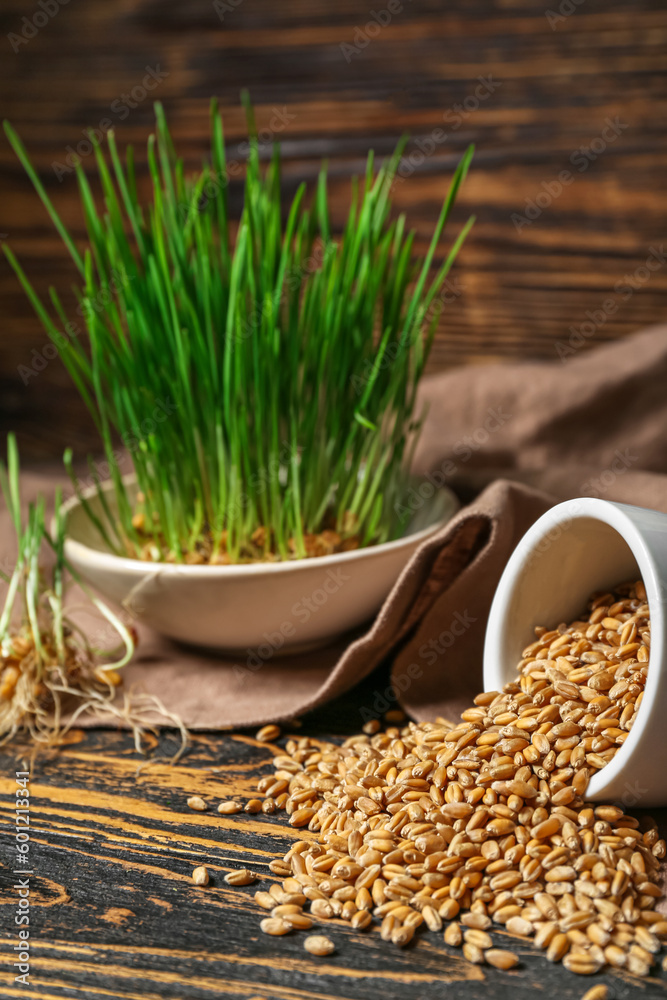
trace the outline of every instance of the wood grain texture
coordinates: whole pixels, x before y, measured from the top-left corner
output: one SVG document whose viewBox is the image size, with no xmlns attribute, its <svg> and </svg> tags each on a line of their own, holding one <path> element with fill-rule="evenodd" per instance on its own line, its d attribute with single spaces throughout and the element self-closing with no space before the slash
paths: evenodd
<svg viewBox="0 0 667 1000">
<path fill-rule="evenodd" d="M 188 1000 L 250 1000 L 259 996 L 269 1000 L 446 1000 L 532 1000 L 554 996 L 567 1000 L 578 1000 L 592 982 L 549 963 L 541 952 L 502 931 L 493 931 L 497 946 L 518 949 L 521 964 L 509 973 L 468 964 L 458 950 L 444 946 L 441 935 L 418 933 L 414 944 L 403 951 L 381 941 L 377 926 L 368 933 L 353 932 L 342 920 L 325 922 L 322 929 L 336 942 L 336 953 L 318 960 L 303 950 L 303 932 L 272 939 L 259 932 L 261 912 L 252 898 L 256 888 L 267 888 L 274 880 L 267 863 L 304 834 L 287 826 L 284 815 L 220 816 L 214 809 L 223 798 L 250 796 L 260 775 L 268 771 L 273 750 L 247 734 L 197 736 L 189 755 L 174 768 L 157 763 L 136 775 L 139 759 L 127 734 L 94 730 L 80 735 L 60 753 L 33 764 L 31 779 L 31 860 L 33 864 L 31 994 L 43 1000 L 107 1000 L 113 998 Z M 29 995 L 11 981 L 8 957 L 16 941 L 13 917 L 16 901 L 10 868 L 16 760 L 7 750 L 0 757 L 0 882 L 0 998 Z M 359 688 L 305 720 L 299 734 L 342 737 L 358 730 L 360 704 L 371 704 L 382 683 L 377 674 Z M 667 994 L 667 974 L 658 972 L 646 981 L 605 973 L 592 980 L 607 983 L 614 1000 L 658 1000 Z M 249 887 L 228 887 L 222 878 L 227 870 L 246 866 L 259 873 L 261 881 Z M 206 864 L 212 880 L 206 888 L 195 887 L 190 879 L 194 866 Z M 209 812 L 193 813 L 185 803 L 190 794 L 200 794 L 212 805 Z M 174 737 L 152 745 L 172 753 Z M 665 831 L 667 810 L 654 813 Z"/>
<path fill-rule="evenodd" d="M 54 168 L 83 137 L 82 130 L 112 120 L 121 140 L 136 144 L 142 175 L 145 139 L 152 122 L 152 98 L 164 101 L 179 147 L 194 168 L 206 148 L 208 97 L 220 95 L 232 154 L 245 134 L 238 99 L 241 86 L 249 87 L 263 128 L 284 108 L 289 118 L 274 132 L 284 142 L 286 192 L 301 178 L 313 179 L 321 156 L 330 158 L 335 219 L 342 220 L 350 175 L 360 169 L 369 146 L 386 154 L 406 129 L 414 139 L 395 197 L 425 244 L 454 163 L 470 140 L 477 144 L 476 162 L 453 219 L 456 227 L 472 209 L 479 218 L 454 274 L 457 291 L 445 308 L 432 357 L 432 368 L 500 358 L 556 357 L 557 346 L 610 299 L 615 309 L 598 322 L 589 344 L 621 336 L 664 317 L 667 268 L 640 274 L 628 299 L 614 287 L 636 271 L 664 238 L 667 83 L 665 72 L 667 11 L 662 0 L 584 0 L 579 4 L 536 4 L 518 0 L 405 0 L 393 15 L 383 1 L 374 6 L 352 0 L 320 1 L 223 0 L 222 21 L 210 0 L 178 4 L 170 0 L 70 0 L 30 39 L 12 43 L 39 10 L 33 0 L 6 0 L 0 15 L 0 104 L 25 140 L 64 219 L 81 236 L 75 183 L 70 172 L 58 180 Z M 47 339 L 3 259 L 0 270 L 3 321 L 0 336 L 0 427 L 20 430 L 26 455 L 60 455 L 65 444 L 94 448 L 96 436 L 57 358 L 35 372 Z M 46 215 L 3 137 L 0 143 L 1 225 L 41 292 L 51 283 L 66 290 L 74 276 Z M 537 199 L 537 217 L 518 231 L 511 218 Z M 168 75 L 141 99 L 147 67 Z M 616 138 L 602 139 L 607 119 L 619 122 Z M 494 82 L 492 92 L 476 98 L 480 77 Z M 559 195 L 556 180 L 564 169 L 573 177 Z M 35 375 L 21 379 L 19 365 L 34 366 Z M 429 154 L 435 129 L 444 131 Z M 371 9 L 386 23 L 378 28 Z"/>
</svg>

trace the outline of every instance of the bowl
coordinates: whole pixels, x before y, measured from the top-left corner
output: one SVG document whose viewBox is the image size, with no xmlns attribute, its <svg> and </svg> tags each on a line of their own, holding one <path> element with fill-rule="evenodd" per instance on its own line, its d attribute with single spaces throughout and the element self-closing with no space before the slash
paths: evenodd
<svg viewBox="0 0 667 1000">
<path fill-rule="evenodd" d="M 154 563 L 116 556 L 107 549 L 76 496 L 63 503 L 66 526 L 65 557 L 77 572 L 107 599 L 123 606 L 137 619 L 164 635 L 184 642 L 236 654 L 255 655 L 260 661 L 287 652 L 301 652 L 320 646 L 368 621 L 376 614 L 402 571 L 421 544 L 455 514 L 460 504 L 451 491 L 443 487 L 420 505 L 404 537 L 383 544 L 337 554 L 294 561 L 221 566 Z M 95 486 L 82 493 L 99 516 L 100 501 Z M 112 483 L 103 486 L 109 505 L 113 504 Z"/>
<path fill-rule="evenodd" d="M 667 517 L 665 513 L 594 498 L 578 498 L 551 507 L 527 532 L 510 558 L 496 590 L 489 617 L 484 648 L 484 689 L 497 690 L 516 677 L 522 649 L 534 640 L 534 626 L 539 624 L 551 628 L 580 616 L 592 591 L 607 589 L 621 581 L 642 578 L 646 589 L 651 621 L 651 648 L 645 693 L 630 734 L 610 763 L 593 775 L 586 791 L 587 800 L 615 802 L 626 808 L 667 804 L 667 755 L 665 751 L 665 731 L 667 724 L 667 671 L 665 665 L 666 636 L 665 597 L 667 593 Z"/>
</svg>

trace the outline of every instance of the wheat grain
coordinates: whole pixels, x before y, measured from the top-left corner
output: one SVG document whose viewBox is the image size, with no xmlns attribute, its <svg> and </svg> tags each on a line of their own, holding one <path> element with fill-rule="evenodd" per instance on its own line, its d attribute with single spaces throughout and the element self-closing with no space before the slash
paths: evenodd
<svg viewBox="0 0 667 1000">
<path fill-rule="evenodd" d="M 304 948 L 311 954 L 318 956 L 326 956 L 332 954 L 335 950 L 335 946 L 333 941 L 327 937 L 322 935 L 311 935 L 304 940 Z"/>
<path fill-rule="evenodd" d="M 235 801 L 230 800 L 221 802 L 218 807 L 218 812 L 225 815 L 230 815 L 242 811 L 242 807 L 241 804 Z"/>
<path fill-rule="evenodd" d="M 289 925 L 280 918 L 269 917 L 264 919 L 260 922 L 260 927 L 263 933 L 273 936 L 281 936 L 287 934 L 291 929 Z"/>
<path fill-rule="evenodd" d="M 234 886 L 243 886 L 251 884 L 256 881 L 257 875 L 245 868 L 232 871 L 224 876 L 224 881 L 228 884 Z"/>
<path fill-rule="evenodd" d="M 281 736 L 281 730 L 279 726 L 274 724 L 270 724 L 263 727 L 257 732 L 255 737 L 258 742 L 273 742 Z"/>
<path fill-rule="evenodd" d="M 204 866 L 199 866 L 192 871 L 192 879 L 195 885 L 204 886 L 209 883 L 209 874 L 207 868 Z"/>
</svg>

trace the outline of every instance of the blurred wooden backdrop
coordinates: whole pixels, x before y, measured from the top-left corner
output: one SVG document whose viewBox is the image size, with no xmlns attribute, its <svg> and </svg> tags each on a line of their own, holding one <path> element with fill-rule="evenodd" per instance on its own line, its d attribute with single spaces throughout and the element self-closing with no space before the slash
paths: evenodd
<svg viewBox="0 0 667 1000">
<path fill-rule="evenodd" d="M 321 156 L 330 158 L 334 202 L 342 219 L 350 174 L 361 170 L 368 147 L 387 154 L 406 129 L 414 139 L 395 198 L 425 243 L 455 162 L 469 141 L 478 145 L 473 171 L 460 197 L 455 226 L 474 210 L 478 220 L 458 263 L 433 354 L 432 368 L 503 358 L 554 359 L 584 322 L 586 348 L 663 319 L 667 288 L 667 268 L 659 261 L 666 222 L 667 9 L 663 0 L 447 0 L 378 0 L 373 6 L 351 0 L 187 0 L 4 0 L 0 21 L 0 110 L 21 133 L 59 210 L 76 235 L 82 234 L 75 182 L 66 158 L 83 138 L 82 130 L 112 121 L 121 142 L 134 142 L 141 162 L 155 97 L 164 102 L 179 147 L 193 168 L 206 150 L 208 102 L 212 93 L 220 96 L 232 154 L 245 135 L 238 93 L 247 86 L 257 107 L 258 122 L 283 142 L 287 187 L 301 177 L 314 178 Z M 65 443 L 94 448 L 96 437 L 60 363 L 42 355 L 47 340 L 3 257 L 0 263 L 0 429 L 18 429 L 26 456 L 60 456 Z M 0 142 L 0 234 L 9 241 L 39 289 L 69 287 L 75 275 L 46 215 L 3 136 Z"/>
</svg>

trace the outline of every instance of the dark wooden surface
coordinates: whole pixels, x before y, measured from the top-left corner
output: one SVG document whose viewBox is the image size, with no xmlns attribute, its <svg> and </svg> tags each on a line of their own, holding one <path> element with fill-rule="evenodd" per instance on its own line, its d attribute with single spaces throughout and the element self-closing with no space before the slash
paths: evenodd
<svg viewBox="0 0 667 1000">
<path fill-rule="evenodd" d="M 278 107 L 293 117 L 275 133 L 285 143 L 286 185 L 314 176 L 321 156 L 330 158 L 336 219 L 341 219 L 351 173 L 359 171 L 369 146 L 386 154 L 405 129 L 422 143 L 439 127 L 447 137 L 396 189 L 396 206 L 406 211 L 424 246 L 454 163 L 470 140 L 477 143 L 476 162 L 453 219 L 456 226 L 474 209 L 479 219 L 456 269 L 457 294 L 444 312 L 433 355 L 433 368 L 500 358 L 556 358 L 556 346 L 611 297 L 618 305 L 587 343 L 594 345 L 664 318 L 667 268 L 661 267 L 626 300 L 613 287 L 644 264 L 651 248 L 664 240 L 666 210 L 667 10 L 663 0 L 544 0 L 401 0 L 401 8 L 364 48 L 345 54 L 340 45 L 358 42 L 374 10 L 386 21 L 387 5 L 345 0 L 227 0 L 222 22 L 209 0 L 71 0 L 14 53 L 10 41 L 39 10 L 34 0 L 4 0 L 0 14 L 0 109 L 21 132 L 59 209 L 76 234 L 82 233 L 73 174 L 58 180 L 53 169 L 82 138 L 82 130 L 111 118 L 121 140 L 135 142 L 141 163 L 155 96 L 164 102 L 186 163 L 196 167 L 206 147 L 208 98 L 220 96 L 232 151 L 245 134 L 238 93 L 247 86 L 257 106 L 260 127 L 268 125 Z M 94 447 L 96 437 L 58 360 L 52 361 L 25 385 L 17 370 L 42 352 L 47 339 L 4 260 L 0 261 L 0 429 L 20 430 L 25 455 L 62 455 L 63 446 Z M 0 140 L 0 224 L 40 291 L 52 283 L 66 290 L 74 276 L 52 227 L 3 136 Z M 574 178 L 530 225 L 517 230 L 511 218 L 544 191 L 563 169 Z M 123 96 L 141 84 L 147 66 L 169 75 L 131 110 Z M 621 133 L 596 156 L 606 119 L 620 119 Z M 493 79 L 494 91 L 474 107 L 479 76 Z M 473 106 L 465 119 L 455 109 L 469 98 Z M 593 160 L 576 153 L 581 146 L 592 149 Z"/>
<path fill-rule="evenodd" d="M 219 800 L 235 795 L 250 797 L 259 776 L 269 770 L 272 751 L 249 734 L 197 736 L 190 754 L 175 767 L 155 764 L 135 777 L 139 759 L 127 734 L 91 730 L 53 757 L 33 764 L 31 780 L 31 859 L 34 865 L 31 991 L 10 984 L 7 958 L 15 942 L 13 880 L 7 868 L 16 763 L 11 753 L 0 755 L 0 802 L 2 854 L 0 909 L 0 997 L 38 996 L 41 1000 L 130 998 L 144 1000 L 252 1000 L 461 1000 L 534 1000 L 539 997 L 578 1000 L 593 982 L 607 982 L 612 1000 L 657 1000 L 667 995 L 667 975 L 664 971 L 643 982 L 621 973 L 579 977 L 549 963 L 542 953 L 503 932 L 493 932 L 497 945 L 518 949 L 521 964 L 510 973 L 468 964 L 459 951 L 443 944 L 442 935 L 420 933 L 404 952 L 380 939 L 378 928 L 360 934 L 339 920 L 322 925 L 338 946 L 334 956 L 314 959 L 303 950 L 303 932 L 276 939 L 260 933 L 258 923 L 264 914 L 253 901 L 253 892 L 274 882 L 267 863 L 304 834 L 287 826 L 284 814 L 222 817 L 214 810 Z M 372 703 L 378 677 L 304 721 L 300 734 L 337 737 L 359 731 L 359 705 Z M 231 888 L 222 881 L 226 870 L 244 865 L 260 873 L 263 880 L 251 887 Z M 192 869 L 203 862 L 213 877 L 208 888 L 196 888 L 191 881 Z M 194 813 L 185 806 L 189 794 L 201 794 L 214 807 L 207 813 Z M 174 751 L 174 737 L 162 741 L 162 751 Z M 655 812 L 665 833 L 667 811 Z"/>
<path fill-rule="evenodd" d="M 454 216 L 455 227 L 473 210 L 479 218 L 456 268 L 456 294 L 445 310 L 434 349 L 433 368 L 503 358 L 557 358 L 557 346 L 610 296 L 620 305 L 589 340 L 591 346 L 664 318 L 667 267 L 652 273 L 627 300 L 614 289 L 664 240 L 666 209 L 667 12 L 663 0 L 584 0 L 571 15 L 550 25 L 545 5 L 519 0 L 404 0 L 402 8 L 366 47 L 346 58 L 341 50 L 386 2 L 235 0 L 221 22 L 209 0 L 71 0 L 15 53 L 8 38 L 39 10 L 34 0 L 5 0 L 0 11 L 0 111 L 19 129 L 66 223 L 82 235 L 73 175 L 58 180 L 52 165 L 104 118 L 113 118 L 121 141 L 135 143 L 141 167 L 153 96 L 164 101 L 179 146 L 193 169 L 206 148 L 208 98 L 221 97 L 232 155 L 245 135 L 238 91 L 249 87 L 262 127 L 283 107 L 291 118 L 277 136 L 284 141 L 286 188 L 314 176 L 321 156 L 330 158 L 335 216 L 342 219 L 350 175 L 360 170 L 368 147 L 386 154 L 405 129 L 423 144 L 435 129 L 444 127 L 447 137 L 396 189 L 396 206 L 406 210 L 423 248 L 454 163 L 470 140 L 478 144 L 475 165 Z M 32 856 L 35 866 L 33 989 L 12 985 L 7 965 L 14 939 L 12 878 L 7 865 L 15 759 L 2 753 L 2 894 L 0 898 L 0 997 L 81 998 L 235 998 L 277 1000 L 399 1000 L 560 997 L 577 1000 L 590 985 L 521 944 L 521 967 L 510 974 L 471 966 L 434 936 L 423 936 L 404 952 L 336 923 L 337 954 L 321 961 L 305 955 L 300 934 L 277 940 L 260 935 L 251 889 L 231 889 L 221 880 L 225 870 L 245 863 L 265 874 L 267 862 L 297 835 L 278 818 L 191 813 L 184 803 L 196 791 L 215 802 L 233 793 L 248 794 L 271 756 L 249 736 L 201 735 L 178 767 L 154 766 L 135 777 L 138 759 L 127 734 L 93 731 L 32 768 Z M 96 437 L 58 360 L 51 361 L 24 385 L 18 366 L 34 366 L 47 341 L 3 258 L 0 262 L 0 431 L 18 429 L 24 456 L 59 457 L 65 445 L 92 449 Z M 68 287 L 74 276 L 47 217 L 3 137 L 0 141 L 0 238 L 9 238 L 39 290 Z M 305 721 L 303 732 L 340 736 L 359 727 L 359 708 L 372 686 Z M 512 219 L 564 169 L 574 178 L 530 225 L 517 230 Z M 665 996 L 664 976 L 645 982 L 604 975 L 616 1000 Z M 162 83 L 121 121 L 123 96 L 140 84 L 148 66 L 169 73 Z M 576 151 L 595 142 L 611 117 L 626 126 L 584 170 Z M 454 107 L 473 97 L 480 76 L 494 80 L 495 90 L 463 119 Z M 191 869 L 202 862 L 213 872 L 213 885 L 199 890 L 190 883 Z"/>
</svg>

